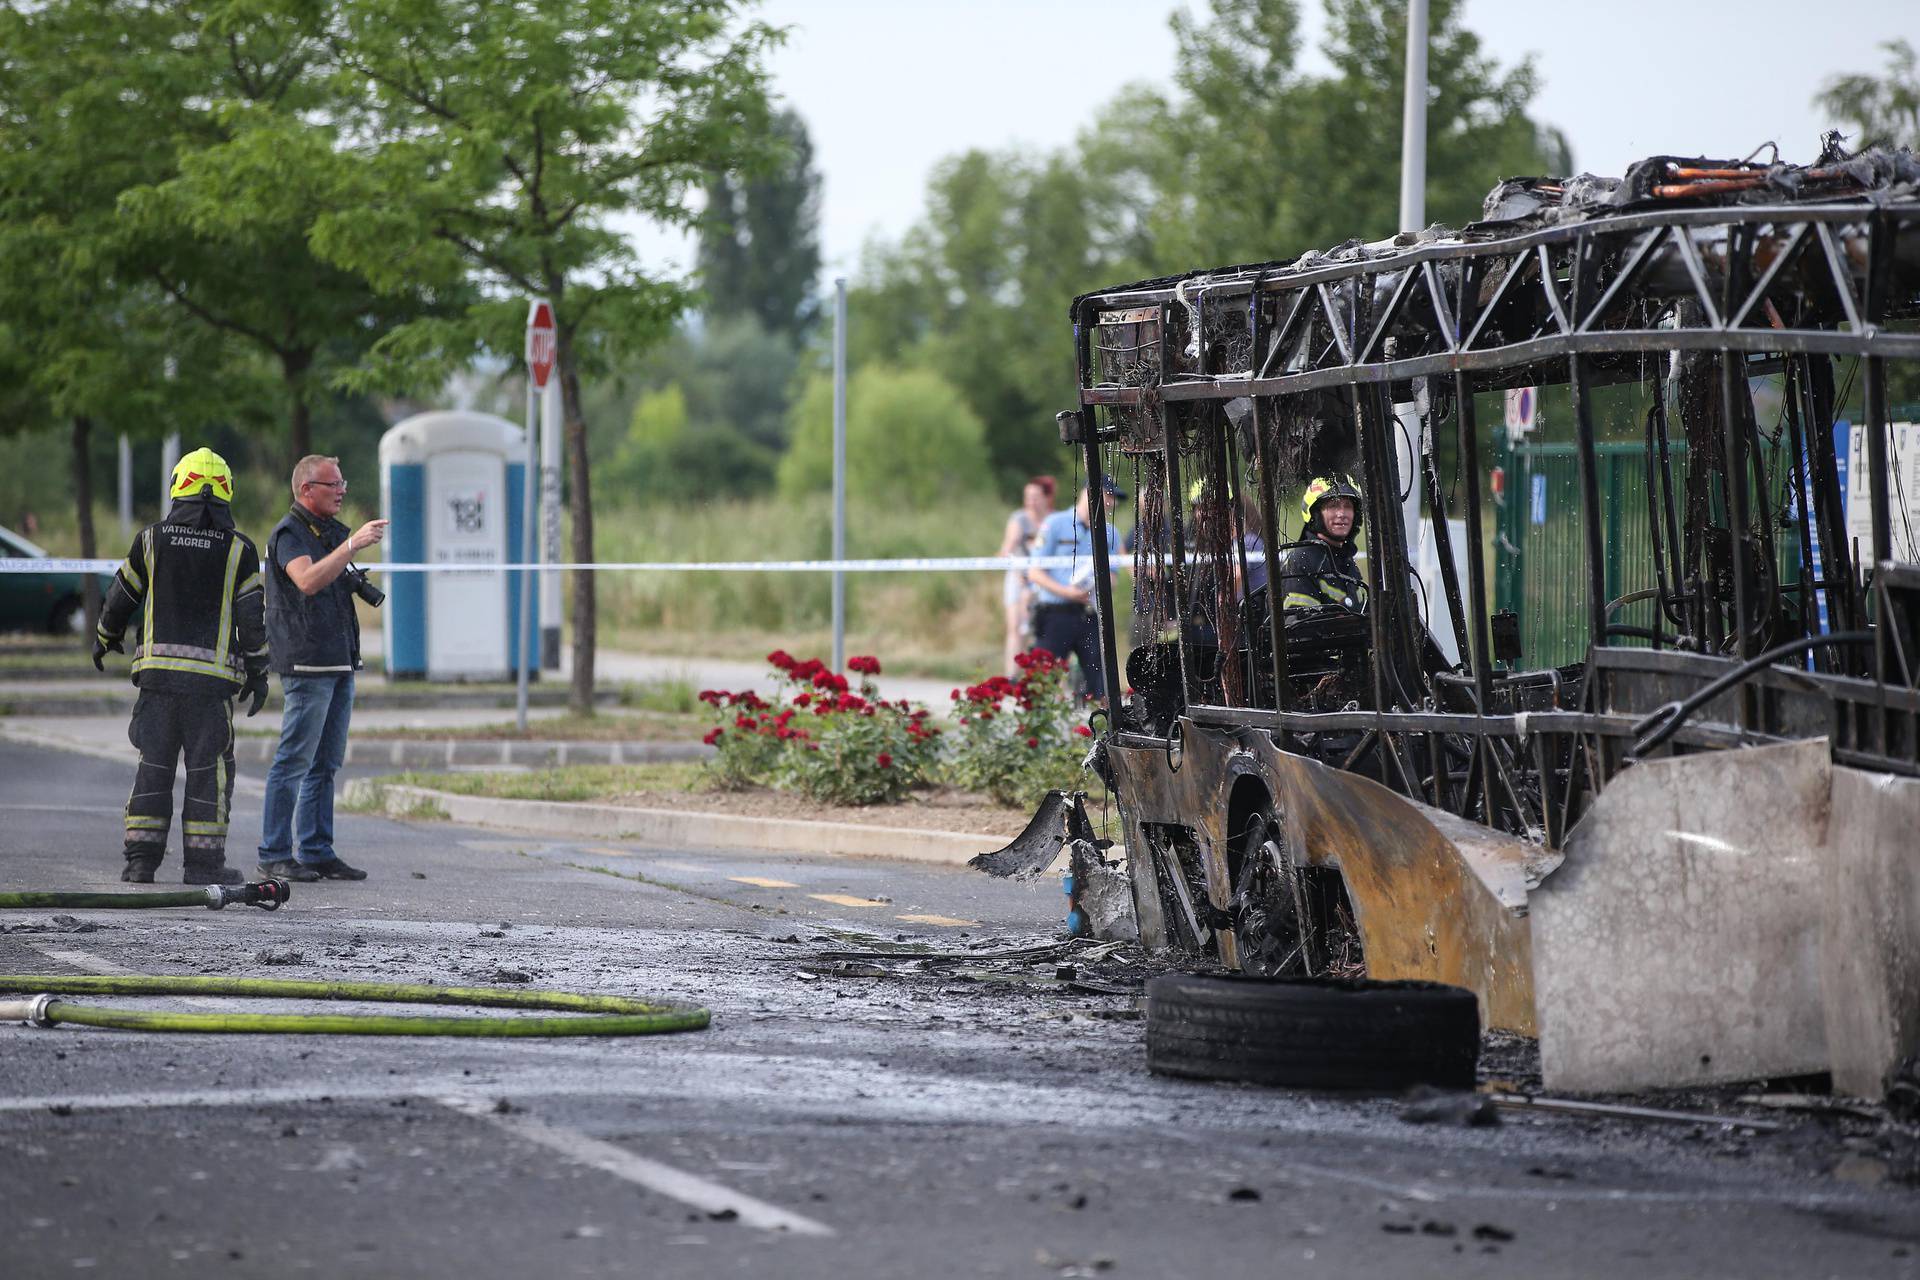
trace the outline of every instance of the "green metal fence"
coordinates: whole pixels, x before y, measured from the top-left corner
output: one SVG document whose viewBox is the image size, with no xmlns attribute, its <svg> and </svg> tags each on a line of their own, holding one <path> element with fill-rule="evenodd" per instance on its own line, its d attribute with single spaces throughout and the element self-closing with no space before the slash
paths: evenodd
<svg viewBox="0 0 1920 1280">
<path fill-rule="evenodd" d="M 1582 527 L 1577 445 L 1558 442 L 1523 442 L 1499 451 L 1506 477 L 1504 501 L 1499 510 L 1494 551 L 1495 607 L 1516 612 L 1521 627 L 1522 667 L 1535 669 L 1583 660 L 1588 644 L 1587 592 L 1590 572 Z M 1645 447 L 1639 443 L 1605 442 L 1596 445 L 1607 597 L 1611 600 L 1655 585 L 1648 517 Z M 1609 621 L 1645 628 L 1654 626 L 1655 602 L 1648 600 L 1620 607 Z M 1676 491 L 1684 484 L 1685 448 L 1677 443 L 1672 447 Z"/>
</svg>

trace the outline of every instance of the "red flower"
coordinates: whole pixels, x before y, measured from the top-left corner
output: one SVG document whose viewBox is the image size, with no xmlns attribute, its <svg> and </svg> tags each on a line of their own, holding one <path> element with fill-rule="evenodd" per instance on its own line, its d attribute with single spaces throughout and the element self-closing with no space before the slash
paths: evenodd
<svg viewBox="0 0 1920 1280">
<path fill-rule="evenodd" d="M 1086 725 L 1082 724 L 1074 726 L 1074 733 L 1083 737 L 1093 737 L 1091 728 Z"/>
<path fill-rule="evenodd" d="M 745 715 L 736 716 L 735 727 L 746 730 L 751 730 L 757 727 L 756 722 L 752 717 Z"/>
<path fill-rule="evenodd" d="M 701 691 L 698 695 L 698 700 L 711 705 L 718 706 L 722 700 L 730 696 L 723 691 L 709 689 Z"/>
<path fill-rule="evenodd" d="M 875 758 L 877 766 L 883 769 L 887 769 L 891 767 L 892 763 L 892 756 L 886 752 L 879 752 Z"/>
<path fill-rule="evenodd" d="M 848 669 L 856 673 L 867 675 L 880 675 L 881 669 L 877 657 L 862 655 L 849 658 L 847 662 Z"/>
<path fill-rule="evenodd" d="M 1026 746 L 1031 749 L 1038 747 L 1039 741 L 1037 737 L 1028 737 L 1026 740 Z"/>
<path fill-rule="evenodd" d="M 720 739 L 723 734 L 723 728 L 715 727 L 704 736 L 703 741 L 706 745 L 713 745 Z"/>
<path fill-rule="evenodd" d="M 796 695 L 793 699 L 794 706 L 805 707 L 811 703 L 813 695 L 811 693 L 803 692 Z"/>
<path fill-rule="evenodd" d="M 783 649 L 777 649 L 767 656 L 767 661 L 776 668 L 785 671 L 791 671 L 795 664 L 795 659 Z"/>
<path fill-rule="evenodd" d="M 955 689 L 951 691 L 950 698 L 951 700 L 958 701 L 962 696 L 960 689 Z"/>
</svg>

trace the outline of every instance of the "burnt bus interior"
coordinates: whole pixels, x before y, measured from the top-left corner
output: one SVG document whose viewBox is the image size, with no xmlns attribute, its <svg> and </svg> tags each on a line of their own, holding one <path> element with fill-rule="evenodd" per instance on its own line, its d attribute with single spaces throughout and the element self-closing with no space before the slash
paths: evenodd
<svg viewBox="0 0 1920 1280">
<path fill-rule="evenodd" d="M 1814 166 L 1652 157 L 1618 179 L 1512 179 L 1491 192 L 1484 221 L 1299 257 L 1141 282 L 1082 296 L 1072 304 L 1081 404 L 1059 418 L 1094 484 L 1111 474 L 1133 493 L 1133 575 L 1109 577 L 1103 536 L 1094 537 L 1112 749 L 1159 753 L 1153 789 L 1210 805 L 1233 788 L 1182 766 L 1199 734 L 1266 743 L 1551 852 L 1613 777 L 1640 759 L 1826 736 L 1836 762 L 1910 776 L 1920 772 L 1920 573 L 1909 512 L 1920 511 L 1920 447 L 1896 449 L 1890 408 L 1920 385 L 1920 166 L 1908 152 L 1847 155 L 1832 142 Z M 1554 400 L 1573 439 L 1554 509 L 1577 513 L 1555 581 L 1573 602 L 1552 653 L 1495 600 L 1496 563 L 1514 547 L 1497 508 L 1530 495 L 1490 493 L 1505 445 L 1504 392 L 1523 387 Z M 1299 936 L 1249 915 L 1327 911 L 1305 893 L 1252 893 L 1268 819 L 1252 812 L 1227 817 L 1229 903 L 1205 900 L 1206 875 L 1173 833 L 1151 844 L 1172 940 L 1203 946 L 1214 928 L 1232 930 L 1249 961 L 1260 937 Z M 1299 497 L 1312 476 L 1349 474 L 1363 491 L 1364 609 L 1279 609 L 1280 562 L 1303 533 Z M 1416 577 L 1401 506 L 1411 489 L 1435 528 L 1464 532 L 1432 539 L 1437 571 Z M 1116 634 L 1114 592 L 1133 593 L 1132 625 Z M 1144 783 L 1138 766 L 1117 790 L 1123 811 Z"/>
</svg>

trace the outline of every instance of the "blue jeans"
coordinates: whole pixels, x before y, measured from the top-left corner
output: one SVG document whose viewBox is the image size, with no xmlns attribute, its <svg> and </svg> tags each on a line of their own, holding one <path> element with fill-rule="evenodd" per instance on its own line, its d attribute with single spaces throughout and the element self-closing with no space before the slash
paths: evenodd
<svg viewBox="0 0 1920 1280">
<path fill-rule="evenodd" d="M 267 775 L 262 837 L 258 855 L 261 863 L 293 859 L 304 865 L 318 865 L 334 860 L 334 776 L 344 760 L 354 688 L 353 674 L 349 673 L 282 677 L 284 704 L 280 743 Z"/>
</svg>

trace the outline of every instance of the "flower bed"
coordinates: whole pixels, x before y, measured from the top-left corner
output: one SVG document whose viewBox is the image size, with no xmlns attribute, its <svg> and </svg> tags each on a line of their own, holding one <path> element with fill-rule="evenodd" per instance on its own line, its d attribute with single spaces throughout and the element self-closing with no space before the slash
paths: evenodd
<svg viewBox="0 0 1920 1280">
<path fill-rule="evenodd" d="M 847 670 L 859 679 L 858 688 L 816 659 L 800 660 L 780 649 L 767 656 L 782 685 L 771 701 L 752 691 L 703 690 L 698 696 L 718 720 L 704 738 L 718 752 L 708 768 L 716 782 L 727 787 L 768 786 L 796 792 L 819 804 L 866 805 L 897 802 L 915 787 L 941 782 L 984 793 L 1000 804 L 1031 805 L 1049 788 L 1083 786 L 1080 766 L 1090 730 L 1074 723 L 1077 713 L 1064 665 L 1043 650 L 1021 655 L 1019 680 L 998 677 L 953 693 L 957 725 L 952 744 L 924 705 L 881 699 L 873 679 L 881 670 L 878 658 L 863 655 L 848 659 Z"/>
</svg>

